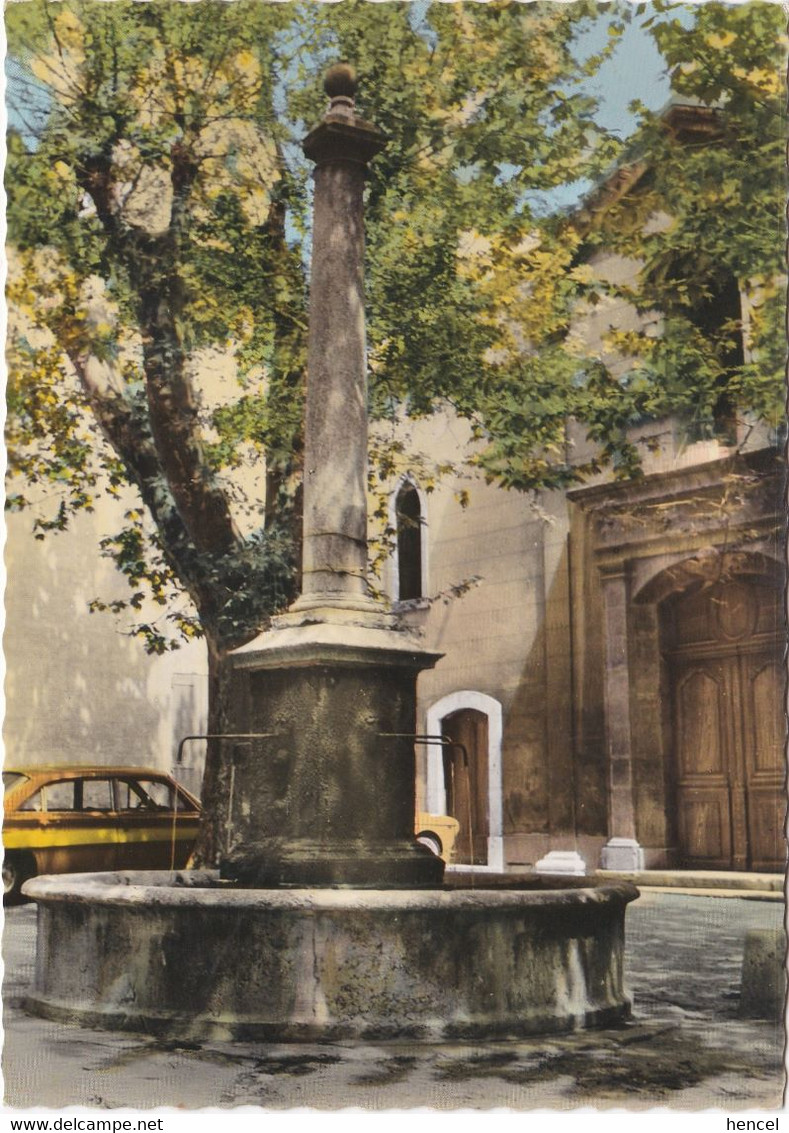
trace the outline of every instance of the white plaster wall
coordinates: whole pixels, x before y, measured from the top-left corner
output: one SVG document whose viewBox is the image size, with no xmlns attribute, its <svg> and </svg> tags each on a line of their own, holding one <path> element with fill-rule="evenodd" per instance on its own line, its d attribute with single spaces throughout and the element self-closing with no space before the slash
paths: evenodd
<svg viewBox="0 0 789 1133">
<path fill-rule="evenodd" d="M 112 504 L 100 504 L 96 514 L 77 517 L 71 530 L 36 541 L 31 534 L 32 518 L 29 513 L 10 515 L 7 523 L 4 655 L 6 664 L 4 740 L 7 764 L 78 763 L 142 764 L 170 771 L 179 731 L 205 731 L 206 661 L 204 646 L 199 642 L 157 658 L 147 655 L 141 642 L 124 634 L 124 622 L 107 613 L 88 613 L 88 603 L 94 598 L 128 597 L 130 592 L 110 563 L 98 556 L 98 537 L 120 527 L 121 518 Z M 188 757 L 194 768 L 187 786 L 199 785 L 201 754 L 198 744 Z M 134 612 L 138 618 L 161 616 L 161 609 Z"/>
<path fill-rule="evenodd" d="M 473 689 L 494 697 L 505 705 L 520 683 L 522 668 L 536 646 L 544 615 L 546 587 L 552 586 L 566 536 L 566 506 L 559 492 L 545 497 L 538 513 L 522 493 L 504 491 L 472 473 L 442 480 L 426 500 L 430 565 L 429 592 L 433 599 L 428 610 L 418 610 L 406 615 L 411 624 L 421 629 L 430 648 L 446 653 L 435 669 L 420 676 L 420 702 L 424 706 L 458 689 Z M 459 463 L 471 452 L 466 424 L 446 414 L 410 426 L 414 447 L 430 453 L 435 462 L 450 460 Z M 446 592 L 474 576 L 480 576 L 465 594 L 453 596 Z M 462 489 L 468 493 L 468 506 L 462 507 L 456 495 Z"/>
<path fill-rule="evenodd" d="M 454 707 L 489 705 L 489 868 L 502 869 L 507 861 L 503 814 L 507 789 L 507 754 L 501 746 L 509 726 L 510 744 L 513 738 L 513 718 L 517 732 L 515 760 L 536 766 L 545 763 L 544 635 L 546 588 L 558 567 L 566 531 L 563 496 L 554 500 L 558 523 L 533 510 L 524 494 L 503 491 L 485 483 L 482 477 L 469 473 L 440 480 L 435 490 L 426 496 L 426 531 L 429 548 L 429 607 L 406 613 L 406 621 L 423 632 L 426 646 L 445 654 L 434 669 L 419 676 L 417 730 L 433 734 L 439 730 L 440 718 Z M 468 427 L 448 413 L 408 426 L 415 450 L 428 453 L 434 462 L 448 461 L 458 465 L 470 455 Z M 442 811 L 440 748 L 417 746 L 417 808 Z M 447 592 L 474 576 L 480 577 L 465 594 L 453 597 Z M 468 494 L 468 506 L 462 508 L 457 495 L 462 490 Z M 546 555 L 546 539 L 557 548 Z"/>
</svg>

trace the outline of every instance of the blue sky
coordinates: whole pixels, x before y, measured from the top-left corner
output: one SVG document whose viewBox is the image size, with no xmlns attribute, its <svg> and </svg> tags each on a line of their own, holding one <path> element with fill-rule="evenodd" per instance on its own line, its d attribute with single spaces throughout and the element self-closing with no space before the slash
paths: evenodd
<svg viewBox="0 0 789 1133">
<path fill-rule="evenodd" d="M 632 22 L 627 25 L 612 55 L 600 68 L 596 75 L 587 82 L 587 90 L 598 100 L 599 108 L 597 117 L 600 124 L 624 140 L 636 129 L 637 119 L 627 108 L 636 98 L 651 110 L 659 110 L 669 101 L 670 85 L 664 63 L 649 32 L 641 26 L 655 12 L 650 4 L 640 17 L 633 11 Z M 592 188 L 591 182 L 581 181 L 530 197 L 533 204 L 545 211 L 571 207 Z M 579 37 L 577 52 L 579 58 L 585 58 L 600 51 L 608 39 L 609 14 L 601 14 L 599 21 Z"/>
<path fill-rule="evenodd" d="M 637 120 L 627 109 L 630 102 L 637 97 L 652 110 L 660 109 L 669 99 L 669 82 L 662 59 L 649 32 L 640 26 L 651 15 L 651 8 L 640 17 L 634 14 L 632 23 L 627 26 L 611 59 L 606 62 L 595 77 L 589 81 L 588 88 L 599 100 L 601 124 L 625 137 L 632 132 Z M 581 37 L 580 48 L 589 55 L 605 44 L 608 21 L 604 16 L 599 24 Z"/>
</svg>

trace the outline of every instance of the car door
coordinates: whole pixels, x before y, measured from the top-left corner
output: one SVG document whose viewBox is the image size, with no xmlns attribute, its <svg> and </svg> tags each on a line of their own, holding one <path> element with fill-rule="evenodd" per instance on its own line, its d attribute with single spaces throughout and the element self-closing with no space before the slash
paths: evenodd
<svg viewBox="0 0 789 1133">
<path fill-rule="evenodd" d="M 175 784 L 164 777 L 123 775 L 116 779 L 115 786 L 119 820 L 118 857 L 119 868 L 138 869 L 162 869 L 181 868 L 185 865 L 197 835 L 199 817 L 192 803 L 177 789 Z"/>
<path fill-rule="evenodd" d="M 117 868 L 117 821 L 115 813 L 113 785 L 111 777 L 87 777 L 75 780 L 75 812 L 73 829 L 74 849 L 80 871 L 105 871 Z"/>
<path fill-rule="evenodd" d="M 109 779 L 53 779 L 44 784 L 21 805 L 14 817 L 26 826 L 28 847 L 35 852 L 39 872 L 63 873 L 110 870 L 115 868 L 116 831 L 114 827 L 112 785 Z"/>
</svg>

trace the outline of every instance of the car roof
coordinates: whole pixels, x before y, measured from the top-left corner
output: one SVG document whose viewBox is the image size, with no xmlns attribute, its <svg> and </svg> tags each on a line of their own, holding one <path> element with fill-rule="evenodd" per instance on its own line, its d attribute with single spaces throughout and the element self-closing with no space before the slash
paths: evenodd
<svg viewBox="0 0 789 1133">
<path fill-rule="evenodd" d="M 37 790 L 44 786 L 47 779 L 74 780 L 80 778 L 125 777 L 162 780 L 175 785 L 179 793 L 183 796 L 199 811 L 202 807 L 199 799 L 170 775 L 152 768 L 129 766 L 119 766 L 64 764 L 60 765 L 16 766 L 3 768 L 3 774 L 19 775 L 24 777 L 23 782 L 8 784 L 5 791 L 5 801 L 6 805 L 22 791 Z"/>
<path fill-rule="evenodd" d="M 32 766 L 4 766 L 3 772 L 9 774 L 17 774 L 24 775 L 30 778 L 46 775 L 56 774 L 66 777 L 91 776 L 90 777 L 127 775 L 163 778 L 173 778 L 168 773 L 150 767 L 65 764 L 44 764 Z"/>
</svg>

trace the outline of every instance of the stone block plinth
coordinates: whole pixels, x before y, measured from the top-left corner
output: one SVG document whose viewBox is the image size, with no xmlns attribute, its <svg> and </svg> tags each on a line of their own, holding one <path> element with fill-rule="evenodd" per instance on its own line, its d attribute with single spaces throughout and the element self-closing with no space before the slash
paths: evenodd
<svg viewBox="0 0 789 1133">
<path fill-rule="evenodd" d="M 301 886 L 414 887 L 439 884 L 443 875 L 443 862 L 414 840 L 415 788 L 416 675 L 433 664 L 439 656 L 422 650 L 418 642 L 396 629 L 337 622 L 291 625 L 286 623 L 233 654 L 228 732 L 262 733 L 266 738 L 233 749 L 228 821 L 229 841 L 221 860 L 221 876 L 248 886 Z"/>
<path fill-rule="evenodd" d="M 618 837 L 611 837 L 601 851 L 601 869 L 606 870 L 624 872 L 640 871 L 644 869 L 644 857 L 643 850 L 635 839 Z"/>
<path fill-rule="evenodd" d="M 740 1012 L 742 1016 L 776 1019 L 783 1018 L 785 1010 L 786 990 L 786 935 L 782 929 L 758 929 L 749 931 L 746 936 L 742 969 Z"/>
<path fill-rule="evenodd" d="M 535 872 L 543 874 L 553 874 L 577 876 L 584 876 L 587 872 L 585 861 L 576 851 L 565 851 L 553 850 L 535 863 Z"/>
</svg>

